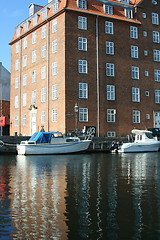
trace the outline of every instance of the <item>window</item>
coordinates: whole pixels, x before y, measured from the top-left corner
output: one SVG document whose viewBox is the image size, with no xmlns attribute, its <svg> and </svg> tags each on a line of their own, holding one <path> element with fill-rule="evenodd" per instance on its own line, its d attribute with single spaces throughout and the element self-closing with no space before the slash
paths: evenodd
<svg viewBox="0 0 160 240">
<path fill-rule="evenodd" d="M 45 79 L 46 77 L 46 66 L 45 66 L 41 68 L 41 79 Z"/>
<path fill-rule="evenodd" d="M 18 124 L 18 116 L 15 116 L 15 125 L 17 128 Z"/>
<path fill-rule="evenodd" d="M 46 38 L 46 25 L 42 27 L 42 39 Z"/>
<path fill-rule="evenodd" d="M 36 14 L 33 18 L 33 25 L 34 27 L 37 23 L 37 16 Z"/>
<path fill-rule="evenodd" d="M 156 43 L 160 43 L 160 39 L 159 32 L 155 31 L 153 31 L 153 42 Z"/>
<path fill-rule="evenodd" d="M 45 121 L 45 111 L 42 111 L 41 114 L 41 123 L 45 123 L 46 119 Z"/>
<path fill-rule="evenodd" d="M 148 56 L 148 51 L 146 50 L 144 50 L 144 56 Z"/>
<path fill-rule="evenodd" d="M 32 63 L 36 62 L 36 50 L 35 50 L 33 51 L 32 52 Z"/>
<path fill-rule="evenodd" d="M 130 27 L 130 37 L 134 39 L 137 39 L 138 37 L 138 31 L 137 27 L 131 26 Z"/>
<path fill-rule="evenodd" d="M 34 104 L 36 103 L 36 91 L 32 91 L 32 94 L 31 103 Z"/>
<path fill-rule="evenodd" d="M 149 91 L 146 91 L 145 94 L 147 96 L 149 96 Z"/>
<path fill-rule="evenodd" d="M 22 117 L 22 125 L 25 126 L 26 126 L 26 115 L 25 113 Z"/>
<path fill-rule="evenodd" d="M 45 58 L 46 56 L 46 45 L 42 46 L 42 58 Z"/>
<path fill-rule="evenodd" d="M 27 74 L 24 74 L 23 77 L 23 86 L 26 86 L 27 84 Z"/>
<path fill-rule="evenodd" d="M 19 42 L 17 42 L 16 45 L 16 55 L 19 51 Z"/>
<path fill-rule="evenodd" d="M 105 33 L 108 34 L 113 34 L 113 22 L 110 22 L 106 21 L 105 24 Z"/>
<path fill-rule="evenodd" d="M 19 37 L 21 32 L 21 30 L 20 25 L 17 29 L 17 37 Z"/>
<path fill-rule="evenodd" d="M 57 30 L 57 19 L 56 19 L 52 21 L 52 33 L 56 32 Z"/>
<path fill-rule="evenodd" d="M 132 79 L 139 79 L 139 67 L 132 66 Z"/>
<path fill-rule="evenodd" d="M 53 5 L 53 13 L 57 11 L 58 9 L 58 0 L 54 0 Z"/>
<path fill-rule="evenodd" d="M 15 88 L 18 88 L 18 82 L 19 82 L 18 78 L 19 77 L 15 78 Z"/>
<path fill-rule="evenodd" d="M 52 85 L 52 100 L 56 100 L 57 98 L 57 85 Z"/>
<path fill-rule="evenodd" d="M 133 113 L 133 123 L 140 123 L 140 111 L 136 110 L 133 110 L 132 115 Z"/>
<path fill-rule="evenodd" d="M 114 76 L 114 64 L 110 63 L 106 63 L 106 75 L 109 76 Z"/>
<path fill-rule="evenodd" d="M 15 96 L 15 108 L 18 108 L 18 96 Z"/>
<path fill-rule="evenodd" d="M 24 38 L 23 43 L 23 48 L 26 49 L 27 47 L 27 38 L 28 37 Z"/>
<path fill-rule="evenodd" d="M 148 71 L 145 71 L 145 76 L 148 77 L 149 75 Z"/>
<path fill-rule="evenodd" d="M 113 15 L 113 6 L 105 4 L 104 5 L 104 10 L 105 14 L 109 15 Z"/>
<path fill-rule="evenodd" d="M 153 50 L 154 57 L 154 61 L 159 62 L 160 62 L 160 50 Z"/>
<path fill-rule="evenodd" d="M 77 0 L 77 5 L 79 9 L 87 9 L 87 0 Z"/>
<path fill-rule="evenodd" d="M 129 4 L 130 0 L 120 0 L 123 2 L 121 3 L 125 3 Z"/>
<path fill-rule="evenodd" d="M 113 55 L 114 55 L 114 44 L 115 43 L 111 42 L 106 41 L 106 54 Z"/>
<path fill-rule="evenodd" d="M 145 31 L 143 31 L 143 36 L 146 37 L 147 37 L 147 32 Z"/>
<path fill-rule="evenodd" d="M 53 62 L 55 63 L 52 63 L 52 76 L 57 75 L 57 62 Z"/>
<path fill-rule="evenodd" d="M 150 114 L 146 114 L 146 119 L 149 120 L 150 118 Z"/>
<path fill-rule="evenodd" d="M 142 16 L 145 20 L 146 17 L 146 13 L 142 13 Z"/>
<path fill-rule="evenodd" d="M 79 60 L 79 73 L 82 73 L 87 74 L 87 61 L 85 60 Z"/>
<path fill-rule="evenodd" d="M 18 70 L 19 68 L 19 60 L 17 59 L 15 63 L 15 70 Z"/>
<path fill-rule="evenodd" d="M 85 38 L 79 37 L 78 40 L 78 50 L 85 51 L 87 51 L 87 38 Z"/>
<path fill-rule="evenodd" d="M 152 24 L 159 25 L 159 17 L 157 13 L 152 13 Z"/>
<path fill-rule="evenodd" d="M 36 81 L 36 71 L 34 71 L 36 70 L 32 71 L 32 83 Z"/>
<path fill-rule="evenodd" d="M 114 109 L 107 109 L 107 122 L 115 122 L 115 118 L 116 110 Z"/>
<path fill-rule="evenodd" d="M 36 42 L 36 32 L 32 33 L 32 44 L 35 44 Z"/>
<path fill-rule="evenodd" d="M 159 105 L 160 101 L 160 90 L 155 90 L 155 103 L 158 103 Z"/>
<path fill-rule="evenodd" d="M 78 28 L 80 29 L 87 30 L 87 18 L 85 17 L 78 16 Z"/>
<path fill-rule="evenodd" d="M 27 96 L 25 92 L 23 95 L 23 106 L 24 108 L 27 104 Z"/>
<path fill-rule="evenodd" d="M 127 8 L 124 9 L 126 18 L 131 19 L 133 18 L 133 11 L 130 9 L 125 9 Z"/>
<path fill-rule="evenodd" d="M 42 103 L 46 101 L 46 88 L 42 88 L 41 91 L 41 101 Z"/>
<path fill-rule="evenodd" d="M 160 82 L 160 70 L 155 69 L 154 72 L 154 80 L 158 82 Z"/>
<path fill-rule="evenodd" d="M 132 91 L 132 101 L 135 102 L 140 102 L 140 95 L 139 88 L 134 88 L 133 86 Z"/>
<path fill-rule="evenodd" d="M 134 58 L 138 58 L 138 47 L 136 46 L 131 46 L 131 57 Z"/>
<path fill-rule="evenodd" d="M 52 109 L 52 122 L 57 122 L 57 109 Z"/>
<path fill-rule="evenodd" d="M 54 40 L 52 43 L 52 53 L 56 53 L 57 51 L 57 40 Z"/>
<path fill-rule="evenodd" d="M 24 56 L 23 57 L 23 67 L 27 66 L 27 55 L 26 55 Z"/>
<path fill-rule="evenodd" d="M 79 98 L 87 99 L 88 97 L 88 84 L 86 83 L 79 83 Z"/>
<path fill-rule="evenodd" d="M 28 31 L 29 23 L 27 20 L 24 24 L 24 32 Z"/>
<path fill-rule="evenodd" d="M 113 131 L 108 131 L 107 133 L 107 137 L 116 137 L 116 133 Z"/>
<path fill-rule="evenodd" d="M 46 17 L 47 19 L 47 9 L 44 9 L 42 13 L 42 19 L 43 21 Z"/>
<path fill-rule="evenodd" d="M 115 86 L 113 85 L 107 85 L 107 100 L 115 100 Z"/>
<path fill-rule="evenodd" d="M 79 108 L 79 121 L 82 122 L 88 122 L 88 108 Z"/>
</svg>

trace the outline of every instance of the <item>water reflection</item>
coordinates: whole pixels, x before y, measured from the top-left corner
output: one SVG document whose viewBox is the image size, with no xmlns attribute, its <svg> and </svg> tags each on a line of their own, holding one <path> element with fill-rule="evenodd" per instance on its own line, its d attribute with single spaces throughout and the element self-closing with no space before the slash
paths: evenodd
<svg viewBox="0 0 160 240">
<path fill-rule="evenodd" d="M 114 240 L 119 239 L 155 239 L 160 239 L 160 153 L 149 153 L 145 154 L 90 154 L 59 156 L 0 156 L 0 239 L 53 239 L 57 240 L 74 239 L 89 239 L 93 240 L 104 239 Z"/>
</svg>

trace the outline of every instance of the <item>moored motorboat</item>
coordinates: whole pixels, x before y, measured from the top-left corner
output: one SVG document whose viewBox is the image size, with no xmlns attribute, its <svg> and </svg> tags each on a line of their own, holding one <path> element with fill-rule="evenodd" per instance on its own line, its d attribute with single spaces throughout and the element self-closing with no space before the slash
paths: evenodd
<svg viewBox="0 0 160 240">
<path fill-rule="evenodd" d="M 118 147 L 118 152 L 130 153 L 131 152 L 155 152 L 159 151 L 160 147 L 160 141 L 153 137 L 152 132 L 147 130 L 143 130 L 133 129 L 132 131 L 132 135 L 133 133 L 135 138 L 134 142 L 123 143 L 122 145 Z"/>
<path fill-rule="evenodd" d="M 52 154 L 65 154 L 83 152 L 87 150 L 91 141 L 92 140 L 80 140 L 80 138 L 76 137 L 64 137 L 61 132 L 57 132 L 51 131 L 53 132 L 35 132 L 32 136 L 28 141 L 23 141 L 18 145 L 17 146 L 17 150 L 18 154 L 23 155 L 33 155 Z"/>
</svg>

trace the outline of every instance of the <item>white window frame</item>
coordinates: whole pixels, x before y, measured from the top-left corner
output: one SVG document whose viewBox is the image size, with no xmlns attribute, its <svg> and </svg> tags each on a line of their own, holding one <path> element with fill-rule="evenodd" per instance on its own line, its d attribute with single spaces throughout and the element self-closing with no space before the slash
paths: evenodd
<svg viewBox="0 0 160 240">
<path fill-rule="evenodd" d="M 26 67 L 27 65 L 27 55 L 23 56 L 23 67 Z"/>
<path fill-rule="evenodd" d="M 36 82 L 36 70 L 33 70 L 32 73 L 32 83 Z"/>
<path fill-rule="evenodd" d="M 78 16 L 78 29 L 85 30 L 87 30 L 87 17 Z"/>
<path fill-rule="evenodd" d="M 22 125 L 25 126 L 26 126 L 26 122 L 27 118 L 26 120 L 26 114 L 23 114 L 22 117 Z"/>
<path fill-rule="evenodd" d="M 52 53 L 56 53 L 57 51 L 57 39 L 53 41 L 52 42 Z"/>
<path fill-rule="evenodd" d="M 46 88 L 41 88 L 41 103 L 47 102 L 46 101 Z"/>
<path fill-rule="evenodd" d="M 139 67 L 134 66 L 133 65 L 131 69 L 132 71 L 132 79 L 134 79 L 138 80 L 139 78 Z"/>
<path fill-rule="evenodd" d="M 160 82 L 160 70 L 156 69 L 154 69 L 154 79 L 156 82 Z"/>
<path fill-rule="evenodd" d="M 42 27 L 42 39 L 46 38 L 46 25 Z"/>
<path fill-rule="evenodd" d="M 138 110 L 133 110 L 132 113 L 132 119 L 133 123 L 137 123 L 136 124 L 140 123 L 140 111 Z"/>
<path fill-rule="evenodd" d="M 15 79 L 15 88 L 17 89 L 19 84 L 19 80 L 17 76 Z"/>
<path fill-rule="evenodd" d="M 45 111 L 42 111 L 41 114 L 41 123 L 45 123 L 46 121 L 46 116 Z"/>
<path fill-rule="evenodd" d="M 114 71 L 114 64 L 112 63 L 106 63 L 106 76 L 109 76 L 114 77 L 115 76 Z"/>
<path fill-rule="evenodd" d="M 130 26 L 130 37 L 133 39 L 138 39 L 138 28 L 134 26 Z"/>
<path fill-rule="evenodd" d="M 79 73 L 86 74 L 87 74 L 87 60 L 80 60 L 79 59 L 78 64 Z"/>
<path fill-rule="evenodd" d="M 32 51 L 32 63 L 35 63 L 36 61 L 36 50 Z"/>
<path fill-rule="evenodd" d="M 18 58 L 15 62 L 15 70 L 17 71 L 19 68 L 19 60 Z"/>
<path fill-rule="evenodd" d="M 113 6 L 107 4 L 103 4 L 105 14 L 109 15 L 113 15 Z"/>
<path fill-rule="evenodd" d="M 79 122 L 88 122 L 88 108 L 79 108 Z"/>
<path fill-rule="evenodd" d="M 131 45 L 131 57 L 134 58 L 139 58 L 138 50 L 138 46 L 135 46 Z"/>
<path fill-rule="evenodd" d="M 27 94 L 25 93 L 23 93 L 23 106 L 24 108 L 27 104 Z"/>
<path fill-rule="evenodd" d="M 160 62 L 160 50 L 158 50 L 154 49 L 153 51 L 154 61 L 156 62 Z"/>
<path fill-rule="evenodd" d="M 18 96 L 15 96 L 15 107 L 17 110 L 18 106 Z"/>
<path fill-rule="evenodd" d="M 152 13 L 152 24 L 157 25 L 159 25 L 159 15 L 156 13 Z"/>
<path fill-rule="evenodd" d="M 109 55 L 114 55 L 114 42 L 112 42 L 106 41 L 106 54 Z"/>
<path fill-rule="evenodd" d="M 57 109 L 52 109 L 52 122 L 57 122 Z"/>
<path fill-rule="evenodd" d="M 52 22 L 52 33 L 55 33 L 57 30 L 57 19 L 54 19 Z"/>
<path fill-rule="evenodd" d="M 112 122 L 113 124 L 115 121 L 116 110 L 114 109 L 107 109 L 107 122 L 110 123 Z"/>
<path fill-rule="evenodd" d="M 132 87 L 132 102 L 140 102 L 140 89 L 138 88 Z"/>
<path fill-rule="evenodd" d="M 86 10 L 87 8 L 87 0 L 77 0 L 77 6 L 79 9 L 83 9 Z"/>
<path fill-rule="evenodd" d="M 33 17 L 33 26 L 35 26 L 37 24 L 38 16 L 36 15 L 34 16 Z"/>
<path fill-rule="evenodd" d="M 156 43 L 160 43 L 160 35 L 158 31 L 153 31 L 153 42 Z"/>
<path fill-rule="evenodd" d="M 52 76 L 58 75 L 57 74 L 57 62 L 53 62 L 55 63 L 52 63 Z"/>
<path fill-rule="evenodd" d="M 15 127 L 18 127 L 18 116 L 15 116 Z"/>
<path fill-rule="evenodd" d="M 19 53 L 19 42 L 17 42 L 16 45 L 16 54 Z"/>
<path fill-rule="evenodd" d="M 43 66 L 41 69 L 41 79 L 45 79 L 46 77 L 46 66 Z"/>
<path fill-rule="evenodd" d="M 132 9 L 128 9 L 124 8 L 125 16 L 125 17 L 129 19 L 133 19 L 133 10 Z"/>
<path fill-rule="evenodd" d="M 52 100 L 56 100 L 57 98 L 57 84 L 53 84 L 55 85 L 52 85 Z"/>
<path fill-rule="evenodd" d="M 23 86 L 26 86 L 27 84 L 27 74 L 24 74 L 23 77 Z"/>
<path fill-rule="evenodd" d="M 36 102 L 36 91 L 34 91 L 36 90 L 32 91 L 31 99 L 31 103 L 34 105 Z"/>
<path fill-rule="evenodd" d="M 46 17 L 47 19 L 47 8 L 45 8 L 42 13 L 42 19 L 43 21 Z"/>
<path fill-rule="evenodd" d="M 114 131 L 108 131 L 107 133 L 107 137 L 112 137 L 110 138 L 116 137 L 116 132 Z"/>
<path fill-rule="evenodd" d="M 23 48 L 26 49 L 27 47 L 27 37 L 25 37 L 23 41 Z"/>
<path fill-rule="evenodd" d="M 36 32 L 33 32 L 32 35 L 32 44 L 35 44 L 36 42 Z"/>
<path fill-rule="evenodd" d="M 78 38 L 78 50 L 83 51 L 87 51 L 87 38 L 79 37 Z"/>
<path fill-rule="evenodd" d="M 113 29 L 113 22 L 105 21 L 105 33 L 107 34 L 111 34 L 112 36 L 114 32 Z"/>
<path fill-rule="evenodd" d="M 88 97 L 88 84 L 86 83 L 79 83 L 79 98 L 82 99 L 87 99 Z"/>
<path fill-rule="evenodd" d="M 46 56 L 46 45 L 42 46 L 42 58 L 45 58 Z"/>
<path fill-rule="evenodd" d="M 58 5 L 58 0 L 54 0 L 53 3 L 53 13 L 54 13 L 58 10 L 59 4 Z"/>
<path fill-rule="evenodd" d="M 113 85 L 107 85 L 107 100 L 112 101 L 116 100 L 115 99 L 115 86 Z"/>
<path fill-rule="evenodd" d="M 160 104 L 160 90 L 157 90 L 156 88 L 155 93 L 155 102 L 156 104 Z"/>
</svg>

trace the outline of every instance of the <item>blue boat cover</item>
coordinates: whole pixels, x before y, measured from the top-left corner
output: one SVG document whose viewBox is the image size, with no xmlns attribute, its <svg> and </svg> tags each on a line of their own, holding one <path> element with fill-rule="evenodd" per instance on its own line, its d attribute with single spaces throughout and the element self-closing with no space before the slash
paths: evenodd
<svg viewBox="0 0 160 240">
<path fill-rule="evenodd" d="M 29 140 L 30 141 L 34 141 L 37 143 L 35 144 L 42 143 L 50 143 L 51 141 L 52 132 L 35 132 L 31 137 Z"/>
</svg>

